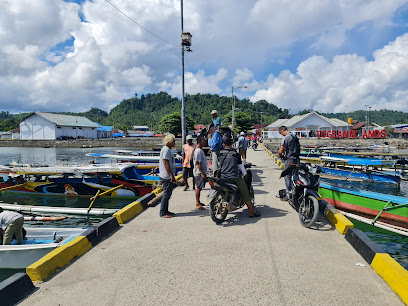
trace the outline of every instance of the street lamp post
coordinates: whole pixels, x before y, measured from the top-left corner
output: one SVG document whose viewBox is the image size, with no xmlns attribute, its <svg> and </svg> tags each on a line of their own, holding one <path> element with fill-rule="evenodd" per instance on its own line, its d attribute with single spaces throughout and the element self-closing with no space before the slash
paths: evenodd
<svg viewBox="0 0 408 306">
<path fill-rule="evenodd" d="M 231 86 L 232 92 L 232 130 L 234 133 L 235 116 L 235 104 L 234 89 L 243 88 L 247 88 L 247 86 Z"/>
</svg>

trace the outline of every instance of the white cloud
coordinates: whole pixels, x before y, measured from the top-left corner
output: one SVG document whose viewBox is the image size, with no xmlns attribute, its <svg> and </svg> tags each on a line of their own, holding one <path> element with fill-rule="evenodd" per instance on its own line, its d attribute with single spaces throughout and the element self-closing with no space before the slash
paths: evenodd
<svg viewBox="0 0 408 306">
<path fill-rule="evenodd" d="M 297 109 L 300 99 L 302 108 L 317 107 L 323 109 L 342 110 L 347 102 L 351 108 L 357 96 L 369 103 L 382 105 L 386 102 L 398 109 L 407 97 L 404 89 L 406 62 L 403 54 L 406 44 L 405 37 L 374 53 L 374 60 L 370 62 L 360 55 L 333 55 L 331 63 L 320 55 L 327 48 L 334 54 L 347 40 L 350 31 L 360 28 L 376 29 L 390 27 L 394 13 L 408 1 L 361 0 L 351 1 L 325 0 L 294 0 L 290 1 L 272 0 L 242 1 L 238 6 L 235 0 L 198 0 L 184 2 L 184 30 L 193 33 L 193 51 L 186 58 L 185 91 L 190 94 L 200 93 L 229 94 L 231 85 L 247 85 L 248 89 L 239 91 L 239 95 L 257 91 L 252 98 L 262 97 L 285 108 Z M 133 96 L 135 92 L 154 92 L 165 89 L 173 96 L 181 96 L 180 71 L 180 0 L 110 0 L 130 18 L 169 43 L 151 35 L 112 7 L 104 0 L 85 1 L 81 4 L 59 0 L 2 0 L 0 4 L 0 109 L 12 111 L 42 110 L 49 111 L 66 111 L 67 105 L 76 110 L 87 110 L 91 107 L 110 108 L 120 101 Z M 320 52 L 301 63 L 295 74 L 284 70 L 276 77 L 270 73 L 270 65 L 287 65 L 291 55 L 300 57 L 304 50 L 291 49 L 296 43 L 302 43 L 307 50 Z"/>
<path fill-rule="evenodd" d="M 408 107 L 408 91 L 406 87 L 408 79 L 408 34 L 405 34 L 381 49 L 374 52 L 374 61 L 368 61 L 363 57 L 355 55 L 339 55 L 334 57 L 332 63 L 319 56 L 311 57 L 300 64 L 295 75 L 286 70 L 275 78 L 269 87 L 258 91 L 251 97 L 252 101 L 264 99 L 280 107 L 289 108 L 294 112 L 305 109 L 312 109 L 324 112 L 340 112 L 364 109 L 364 105 L 369 105 L 375 109 L 390 109 L 406 111 Z"/>
</svg>

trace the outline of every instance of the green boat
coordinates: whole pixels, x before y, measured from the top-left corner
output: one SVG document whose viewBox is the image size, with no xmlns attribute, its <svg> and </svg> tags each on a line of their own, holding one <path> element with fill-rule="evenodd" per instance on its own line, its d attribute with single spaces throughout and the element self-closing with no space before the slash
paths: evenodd
<svg viewBox="0 0 408 306">
<path fill-rule="evenodd" d="M 370 218 L 374 224 L 377 220 L 383 222 L 393 225 L 405 228 L 408 228 L 408 199 L 403 197 L 361 190 L 350 190 L 329 185 L 325 183 L 320 183 L 319 192 L 321 195 L 327 202 L 340 210 L 353 213 Z"/>
</svg>

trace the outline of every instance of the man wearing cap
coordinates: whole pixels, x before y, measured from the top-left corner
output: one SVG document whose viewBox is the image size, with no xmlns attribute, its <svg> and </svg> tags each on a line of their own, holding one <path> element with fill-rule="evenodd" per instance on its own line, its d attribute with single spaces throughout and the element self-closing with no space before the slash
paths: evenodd
<svg viewBox="0 0 408 306">
<path fill-rule="evenodd" d="M 222 148 L 222 137 L 219 130 L 216 130 L 213 123 L 211 123 L 208 129 L 208 137 L 209 135 L 208 144 L 212 152 L 212 164 L 213 172 L 215 172 L 218 168 L 218 157 L 219 153 Z"/>
<path fill-rule="evenodd" d="M 219 130 L 221 125 L 221 120 L 219 116 L 218 118 L 218 114 L 217 110 L 212 110 L 211 114 L 213 118 L 213 123 L 216 130 Z"/>
<path fill-rule="evenodd" d="M 184 190 L 185 191 L 189 188 L 188 179 L 189 177 L 193 177 L 193 189 L 195 189 L 195 180 L 193 174 L 193 167 L 194 169 L 193 160 L 193 154 L 196 147 L 196 146 L 193 142 L 193 138 L 191 135 L 187 135 L 186 139 L 187 143 L 183 145 L 182 155 L 183 159 L 182 166 L 183 164 L 183 177 L 185 185 Z"/>
<path fill-rule="evenodd" d="M 237 146 L 239 151 L 239 153 L 241 156 L 243 161 L 246 162 L 246 154 L 248 145 L 248 141 L 245 136 L 245 132 L 241 132 L 239 137 Z"/>
</svg>

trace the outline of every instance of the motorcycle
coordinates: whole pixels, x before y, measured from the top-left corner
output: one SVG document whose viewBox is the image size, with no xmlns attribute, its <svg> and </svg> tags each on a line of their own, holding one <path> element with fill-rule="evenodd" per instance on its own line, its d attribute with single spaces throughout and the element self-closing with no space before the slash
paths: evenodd
<svg viewBox="0 0 408 306">
<path fill-rule="evenodd" d="M 256 148 L 257 150 L 258 144 L 256 141 L 253 141 L 252 144 L 252 148 L 255 152 Z"/>
<path fill-rule="evenodd" d="M 288 174 L 291 175 L 292 190 L 286 196 L 290 205 L 298 212 L 300 222 L 304 227 L 309 228 L 316 222 L 319 210 L 319 205 L 318 201 L 322 198 L 318 193 L 320 178 L 318 174 L 324 172 L 320 167 L 313 167 L 308 164 L 301 163 L 299 164 L 293 164 L 281 173 L 281 178 Z"/>
<path fill-rule="evenodd" d="M 225 221 L 227 214 L 244 206 L 245 204 L 238 191 L 238 186 L 231 181 L 225 180 L 215 177 L 207 177 L 208 181 L 211 188 L 208 194 L 207 199 L 207 205 L 209 205 L 209 212 L 212 220 L 217 224 L 219 224 Z M 252 173 L 250 169 L 253 165 L 250 163 L 244 163 L 244 168 L 246 169 L 247 175 L 244 179 L 249 191 L 253 205 L 254 205 L 254 191 L 252 185 Z"/>
</svg>

